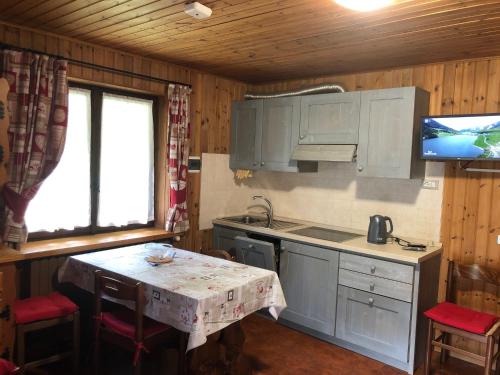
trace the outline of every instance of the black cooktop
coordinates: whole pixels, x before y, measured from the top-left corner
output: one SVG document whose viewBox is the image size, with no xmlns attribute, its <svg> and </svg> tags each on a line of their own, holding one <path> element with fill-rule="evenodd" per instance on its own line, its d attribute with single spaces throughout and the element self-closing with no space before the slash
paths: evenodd
<svg viewBox="0 0 500 375">
<path fill-rule="evenodd" d="M 362 235 L 346 232 L 334 230 L 318 227 L 312 226 L 314 227 L 309 227 L 291 231 L 287 232 L 290 233 L 308 237 L 325 240 L 336 242 L 343 242 L 355 238 L 362 237 Z"/>
</svg>

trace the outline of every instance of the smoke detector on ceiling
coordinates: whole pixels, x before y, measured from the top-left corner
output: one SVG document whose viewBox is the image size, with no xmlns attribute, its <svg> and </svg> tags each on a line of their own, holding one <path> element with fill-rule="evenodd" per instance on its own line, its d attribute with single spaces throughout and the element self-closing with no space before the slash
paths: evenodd
<svg viewBox="0 0 500 375">
<path fill-rule="evenodd" d="M 212 10 L 208 7 L 198 2 L 192 2 L 194 3 L 189 3 L 185 5 L 185 13 L 197 19 L 205 19 L 211 16 L 212 12 Z"/>
</svg>

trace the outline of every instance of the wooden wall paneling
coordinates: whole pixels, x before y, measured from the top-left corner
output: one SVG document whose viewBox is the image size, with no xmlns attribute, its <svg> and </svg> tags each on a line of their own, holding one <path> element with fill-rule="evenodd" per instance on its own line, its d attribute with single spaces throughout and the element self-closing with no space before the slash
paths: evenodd
<svg viewBox="0 0 500 375">
<path fill-rule="evenodd" d="M 168 137 L 167 115 L 165 109 L 167 106 L 167 100 L 166 96 L 160 96 L 158 99 L 158 121 L 155 140 L 156 155 L 155 156 L 155 169 L 157 173 L 155 180 L 155 226 L 158 228 L 165 228 L 166 221 L 167 203 L 168 198 L 167 193 L 168 189 L 167 182 L 167 178 L 157 178 L 162 175 L 166 177 L 167 171 L 167 159 L 168 155 L 167 150 Z M 157 171 L 162 171 L 161 174 Z"/>
<path fill-rule="evenodd" d="M 17 290 L 16 267 L 14 263 L 7 263 L 9 264 L 0 265 L 0 272 L 3 276 L 3 288 L 0 292 L 0 312 L 5 306 L 9 305 L 11 309 L 11 315 L 9 320 L 0 320 L 0 354 L 4 353 L 7 348 L 9 351 L 10 358 L 12 361 L 13 351 L 13 347 L 15 335 L 15 326 L 12 311 L 12 307 L 17 295 Z"/>
</svg>

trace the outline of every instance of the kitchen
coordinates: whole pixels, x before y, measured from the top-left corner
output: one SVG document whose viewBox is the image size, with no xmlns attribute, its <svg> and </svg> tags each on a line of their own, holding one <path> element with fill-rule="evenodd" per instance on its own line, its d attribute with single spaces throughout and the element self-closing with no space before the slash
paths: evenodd
<svg viewBox="0 0 500 375">
<path fill-rule="evenodd" d="M 19 250 L 5 250 L 1 270 L 6 280 L 45 272 L 47 260 L 62 256 L 153 241 L 172 241 L 175 248 L 204 253 L 212 249 L 225 250 L 241 262 L 244 255 L 238 253 L 238 244 L 272 246 L 278 258 L 263 257 L 261 266 L 278 271 L 287 306 L 281 313 L 277 326 L 267 326 L 269 332 L 279 330 L 285 335 L 307 333 L 298 340 L 322 339 L 316 344 L 339 349 L 355 362 L 371 358 L 366 367 L 384 365 L 380 371 L 412 372 L 423 365 L 426 349 L 427 321 L 422 312 L 445 300 L 448 259 L 464 264 L 477 263 L 498 269 L 498 204 L 499 200 L 498 161 L 424 161 L 420 154 L 420 116 L 460 115 L 497 113 L 500 81 L 498 52 L 487 34 L 478 34 L 474 45 L 472 36 L 461 44 L 450 34 L 450 46 L 446 54 L 429 31 L 427 53 L 411 53 L 401 44 L 400 57 L 393 62 L 371 60 L 369 50 L 362 59 L 352 59 L 346 64 L 347 54 L 330 67 L 324 62 L 332 57 L 327 51 L 304 64 L 314 69 L 301 69 L 301 58 L 261 70 L 249 57 L 245 79 L 233 79 L 243 76 L 243 65 L 228 65 L 226 70 L 213 65 L 207 73 L 142 55 L 135 46 L 134 54 L 101 46 L 96 40 L 81 41 L 38 29 L 35 18 L 24 25 L 11 19 L 0 23 L 3 43 L 124 70 L 192 85 L 189 172 L 186 177 L 185 221 L 189 221 L 189 229 L 167 235 L 160 231 L 166 225 L 169 193 L 165 174 L 166 162 L 161 156 L 168 147 L 161 141 L 155 147 L 155 223 L 146 236 L 135 239 L 119 238 L 120 233 L 100 234 L 98 242 L 86 237 L 86 244 L 58 244 L 53 240 L 30 241 Z M 319 158 L 296 162 L 291 157 L 299 140 L 286 150 L 288 158 L 273 165 L 273 157 L 281 157 L 288 138 L 279 134 L 259 139 L 268 157 L 254 157 L 251 162 L 265 163 L 254 167 L 243 158 L 235 164 L 235 152 L 252 149 L 256 136 L 243 135 L 243 145 L 235 147 L 237 102 L 248 106 L 260 100 L 265 114 L 268 98 L 244 100 L 245 94 L 268 95 L 332 84 L 341 86 L 346 93 L 335 91 L 288 97 L 288 103 L 331 95 L 359 95 L 359 109 L 349 111 L 350 130 L 357 112 L 359 126 L 358 139 L 336 143 L 333 151 L 319 147 L 307 147 L 298 152 L 335 155 L 335 161 Z M 402 88 L 413 88 L 428 98 L 414 98 L 413 103 L 422 101 L 428 108 L 413 111 L 400 109 L 396 120 L 385 122 L 384 137 L 399 136 L 389 129 L 404 123 L 406 135 L 398 135 L 411 146 L 400 144 L 397 168 L 370 169 L 359 161 L 371 162 L 380 153 L 370 154 L 362 108 L 364 95 Z M 370 316 L 370 310 L 347 314 L 341 307 L 343 298 L 352 301 L 355 295 L 347 296 L 350 291 L 366 298 L 381 299 L 405 316 L 402 333 L 391 338 L 384 348 L 383 336 L 359 338 L 348 318 Z M 160 108 L 165 99 L 164 83 L 69 62 L 69 78 L 76 81 L 89 82 L 157 94 Z M 317 6 L 308 1 L 283 9 L 285 20 L 294 20 L 295 11 L 310 9 L 318 17 L 329 9 L 375 30 L 379 21 L 392 14 L 403 28 L 402 16 L 414 8 L 425 13 L 425 6 L 408 2 L 366 13 L 355 13 L 327 0 Z M 390 216 L 394 229 L 393 234 L 412 243 L 429 245 L 426 252 L 404 250 L 391 238 L 388 245 L 369 244 L 365 239 L 371 217 L 375 215 Z M 455 9 L 455 4 L 436 4 L 421 22 L 431 22 L 441 8 L 448 17 L 477 17 L 470 12 L 477 10 L 486 17 L 482 27 L 487 28 L 498 5 L 479 2 Z M 487 288 L 476 293 L 468 292 L 459 295 L 458 304 L 496 315 L 496 294 Z M 479 373 L 482 369 L 469 364 L 461 354 L 455 354 L 444 364 L 440 364 L 436 352 L 431 367 L 444 373 Z M 292 233 L 310 227 L 333 229 L 362 236 L 333 242 L 315 238 L 319 233 Z M 35 282 L 28 287 L 20 283 L 3 291 L 6 300 L 20 296 L 27 297 Z M 294 124 L 285 130 L 302 137 L 303 109 L 286 119 Z M 462 338 L 453 338 L 453 343 L 479 353 L 485 353 L 485 347 Z M 267 229 L 268 203 L 253 196 L 263 196 L 271 202 L 275 224 L 286 228 Z M 393 319 L 385 320 L 381 311 L 380 331 L 364 331 L 377 336 L 389 332 Z M 14 331 L 3 328 L 2 348 L 13 348 Z M 254 314 L 248 324 L 255 332 L 269 321 Z M 258 223 L 238 223 L 223 218 L 247 215 L 258 218 Z M 249 331 L 245 333 L 255 352 L 275 363 L 276 357 L 266 357 Z M 387 42 L 379 41 L 389 56 L 398 56 L 388 45 L 402 35 L 396 33 Z M 311 352 L 309 367 L 294 373 L 309 373 L 317 365 Z M 167 139 L 167 128 L 161 127 L 156 133 L 158 138 Z M 75 20 L 84 33 L 92 24 Z M 382 139 L 377 151 L 390 154 Z M 333 144 L 320 132 L 321 144 Z M 117 242 L 106 243 L 104 238 L 115 235 Z M 263 10 L 278 11 L 270 5 L 261 4 Z M 120 30 L 109 20 L 109 30 Z M 325 364 L 324 373 L 332 373 L 332 369 Z M 221 17 L 215 5 L 213 17 Z M 384 273 L 396 269 L 397 276 Z M 309 130 L 318 130 L 311 121 Z M 31 14 L 43 11 L 34 7 Z M 284 167 L 296 170 L 283 172 Z"/>
</svg>

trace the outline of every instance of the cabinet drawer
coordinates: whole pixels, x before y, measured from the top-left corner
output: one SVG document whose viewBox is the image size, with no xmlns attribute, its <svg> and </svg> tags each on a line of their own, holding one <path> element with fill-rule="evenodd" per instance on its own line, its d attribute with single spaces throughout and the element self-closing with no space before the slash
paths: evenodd
<svg viewBox="0 0 500 375">
<path fill-rule="evenodd" d="M 353 289 L 340 285 L 338 289 L 338 296 L 336 330 L 336 337 L 345 341 L 367 349 L 404 362 L 408 360 L 411 308 L 411 304 L 404 302 Z"/>
<path fill-rule="evenodd" d="M 379 277 L 356 272 L 344 269 L 339 269 L 339 284 L 358 289 L 389 297 L 408 302 L 412 302 L 412 285 Z"/>
<path fill-rule="evenodd" d="M 340 256 L 340 268 L 381 277 L 406 283 L 413 284 L 413 274 L 414 268 L 410 266 L 392 262 L 380 260 L 368 257 L 360 256 L 351 254 L 341 253 Z"/>
</svg>

